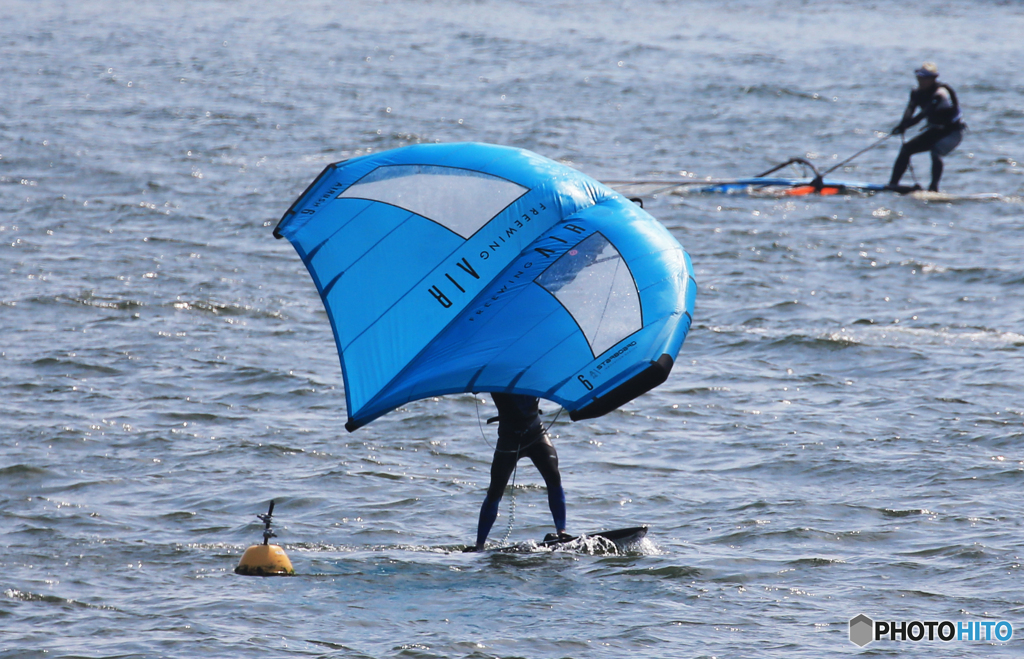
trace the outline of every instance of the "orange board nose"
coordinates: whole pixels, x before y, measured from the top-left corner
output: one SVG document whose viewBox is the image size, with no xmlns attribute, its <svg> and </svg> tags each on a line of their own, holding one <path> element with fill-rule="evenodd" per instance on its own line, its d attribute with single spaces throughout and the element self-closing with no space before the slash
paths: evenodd
<svg viewBox="0 0 1024 659">
<path fill-rule="evenodd" d="M 816 193 L 823 195 L 833 195 L 838 194 L 840 188 L 834 187 L 823 187 L 820 190 L 811 185 L 805 185 L 803 186 L 799 186 L 786 190 L 784 194 L 790 196 L 803 196 Z"/>
</svg>

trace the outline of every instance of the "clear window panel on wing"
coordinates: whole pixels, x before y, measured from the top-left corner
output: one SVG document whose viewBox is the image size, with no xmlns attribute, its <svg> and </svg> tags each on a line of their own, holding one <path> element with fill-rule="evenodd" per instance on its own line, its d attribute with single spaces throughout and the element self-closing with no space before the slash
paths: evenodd
<svg viewBox="0 0 1024 659">
<path fill-rule="evenodd" d="M 534 281 L 553 295 L 573 317 L 586 337 L 595 356 L 600 354 L 642 327 L 642 315 L 638 291 L 631 272 L 616 248 L 601 233 L 595 233 L 571 249 L 557 260 Z"/>
<path fill-rule="evenodd" d="M 509 205 L 530 190 L 508 180 L 475 171 L 442 166 L 406 165 L 380 166 L 341 193 L 337 198 L 358 198 L 382 202 L 405 209 L 438 223 L 464 238 L 468 238 Z"/>
</svg>

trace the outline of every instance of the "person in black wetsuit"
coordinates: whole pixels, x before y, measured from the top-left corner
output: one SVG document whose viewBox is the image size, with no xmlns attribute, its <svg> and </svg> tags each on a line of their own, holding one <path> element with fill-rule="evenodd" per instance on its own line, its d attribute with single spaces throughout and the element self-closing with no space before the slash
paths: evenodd
<svg viewBox="0 0 1024 659">
<path fill-rule="evenodd" d="M 490 472 L 490 482 L 485 500 L 481 506 L 475 550 L 482 550 L 497 516 L 499 504 L 509 480 L 520 458 L 529 457 L 537 468 L 546 484 L 549 505 L 557 534 L 565 534 L 566 522 L 565 497 L 561 482 L 556 451 L 540 420 L 539 401 L 536 397 L 518 394 L 491 393 L 498 412 L 498 437 Z"/>
<path fill-rule="evenodd" d="M 931 176 L 930 191 L 937 192 L 943 169 L 942 157 L 953 151 L 959 144 L 966 129 L 954 90 L 946 84 L 937 82 L 938 70 L 934 63 L 927 62 L 915 72 L 918 82 L 918 88 L 911 91 L 908 105 L 899 124 L 892 130 L 892 134 L 900 134 L 923 119 L 928 119 L 925 130 L 904 144 L 895 162 L 888 187 L 896 190 L 899 186 L 899 182 L 909 165 L 912 154 L 931 151 Z M 917 108 L 922 110 L 915 116 L 913 111 Z"/>
</svg>

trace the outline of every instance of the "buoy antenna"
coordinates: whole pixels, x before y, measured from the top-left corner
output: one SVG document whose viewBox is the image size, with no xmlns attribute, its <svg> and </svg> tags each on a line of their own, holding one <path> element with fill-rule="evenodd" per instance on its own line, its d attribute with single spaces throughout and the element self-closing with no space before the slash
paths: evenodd
<svg viewBox="0 0 1024 659">
<path fill-rule="evenodd" d="M 265 524 L 265 528 L 263 532 L 263 537 L 264 539 L 263 544 L 265 545 L 269 544 L 269 539 L 278 535 L 271 530 L 271 526 L 275 502 L 272 500 L 269 505 L 269 509 L 267 513 L 263 514 L 257 514 L 256 516 Z"/>
</svg>

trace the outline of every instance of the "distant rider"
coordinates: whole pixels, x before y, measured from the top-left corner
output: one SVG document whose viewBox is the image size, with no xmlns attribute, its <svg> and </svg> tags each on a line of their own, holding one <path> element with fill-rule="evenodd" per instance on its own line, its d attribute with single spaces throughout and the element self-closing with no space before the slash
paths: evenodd
<svg viewBox="0 0 1024 659">
<path fill-rule="evenodd" d="M 963 120 L 956 94 L 950 86 L 937 82 L 938 70 L 934 63 L 927 62 L 915 71 L 919 87 L 911 91 L 908 105 L 899 124 L 891 130 L 892 134 L 900 134 L 923 119 L 927 119 L 926 129 L 904 144 L 895 162 L 888 188 L 897 189 L 901 178 L 909 166 L 911 155 L 927 151 L 931 152 L 931 176 L 930 191 L 937 192 L 943 169 L 942 157 L 949 154 L 958 146 L 967 127 Z M 917 107 L 921 110 L 917 115 L 912 115 Z"/>
<path fill-rule="evenodd" d="M 565 497 L 561 482 L 556 451 L 540 420 L 539 401 L 536 397 L 518 394 L 491 393 L 498 412 L 498 438 L 491 467 L 489 488 L 480 512 L 475 550 L 482 550 L 498 513 L 499 504 L 505 489 L 520 457 L 529 457 L 537 468 L 546 484 L 549 505 L 557 534 L 564 535 L 566 526 Z"/>
</svg>

